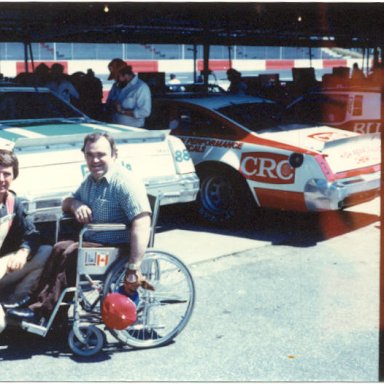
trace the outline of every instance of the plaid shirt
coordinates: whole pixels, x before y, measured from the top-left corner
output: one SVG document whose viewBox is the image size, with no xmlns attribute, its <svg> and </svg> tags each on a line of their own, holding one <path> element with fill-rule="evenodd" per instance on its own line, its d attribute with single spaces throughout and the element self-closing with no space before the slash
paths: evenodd
<svg viewBox="0 0 384 384">
<path fill-rule="evenodd" d="M 122 223 L 129 226 L 133 219 L 141 213 L 146 212 L 152 213 L 144 184 L 141 180 L 130 171 L 117 164 L 100 179 L 95 181 L 90 174 L 82 183 L 78 189 L 73 195 L 74 198 L 81 201 L 92 209 L 93 223 Z M 85 240 L 105 244 L 120 244 L 129 242 L 129 235 L 127 231 L 109 231 L 107 232 L 90 232 L 86 233 Z"/>
</svg>

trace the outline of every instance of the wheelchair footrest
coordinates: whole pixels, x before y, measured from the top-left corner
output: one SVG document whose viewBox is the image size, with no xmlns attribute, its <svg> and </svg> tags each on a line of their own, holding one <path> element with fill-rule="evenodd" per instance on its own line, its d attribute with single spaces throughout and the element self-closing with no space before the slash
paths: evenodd
<svg viewBox="0 0 384 384">
<path fill-rule="evenodd" d="M 43 321 L 42 320 L 42 324 L 29 323 L 25 321 L 22 321 L 21 326 L 23 330 L 25 330 L 30 333 L 37 334 L 37 335 L 45 337 L 49 329 L 45 326 Z"/>
</svg>

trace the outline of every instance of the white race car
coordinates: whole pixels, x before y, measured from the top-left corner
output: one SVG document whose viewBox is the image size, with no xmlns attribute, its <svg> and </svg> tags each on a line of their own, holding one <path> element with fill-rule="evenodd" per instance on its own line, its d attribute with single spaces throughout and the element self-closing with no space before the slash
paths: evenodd
<svg viewBox="0 0 384 384">
<path fill-rule="evenodd" d="M 0 87 L 0 148 L 12 150 L 17 154 L 20 166 L 20 175 L 12 185 L 18 196 L 24 199 L 28 212 L 34 214 L 35 222 L 52 222 L 61 211 L 61 199 L 76 189 L 87 173 L 87 169 L 81 149 L 85 135 L 98 131 L 107 132 L 115 138 L 118 147 L 119 159 L 125 167 L 138 174 L 143 180 L 149 195 L 155 196 L 162 195 L 161 205 L 165 205 L 195 201 L 199 188 L 199 182 L 191 159 L 186 159 L 185 155 L 187 151 L 182 141 L 176 137 L 167 135 L 162 132 L 149 132 L 143 129 L 99 122 L 91 119 L 69 104 L 59 98 L 47 89 L 14 86 L 10 87 Z"/>
<path fill-rule="evenodd" d="M 281 109 L 277 104 L 269 100 L 250 96 L 208 95 L 185 95 L 180 97 L 159 97 L 154 100 L 152 116 L 148 126 L 154 129 L 170 129 L 172 134 L 181 138 L 189 151 L 200 179 L 200 191 L 197 200 L 201 216 L 215 224 L 229 223 L 237 219 L 244 220 L 247 214 L 255 214 L 255 206 L 268 208 L 297 211 L 314 211 L 337 210 L 372 199 L 379 195 L 381 169 L 380 134 L 363 135 L 323 125 L 293 124 L 282 124 L 279 120 Z"/>
</svg>

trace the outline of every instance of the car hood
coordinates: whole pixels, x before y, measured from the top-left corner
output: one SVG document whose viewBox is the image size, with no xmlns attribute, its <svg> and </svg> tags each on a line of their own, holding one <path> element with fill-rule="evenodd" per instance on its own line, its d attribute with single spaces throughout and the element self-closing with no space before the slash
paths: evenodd
<svg viewBox="0 0 384 384">
<path fill-rule="evenodd" d="M 117 134 L 125 132 L 138 132 L 142 131 L 141 129 L 111 124 L 107 124 L 96 122 L 75 122 L 62 120 L 60 121 L 31 121 L 29 123 L 23 122 L 19 124 L 14 123 L 10 124 L 0 122 L 0 139 L 6 140 L 14 143 L 22 139 L 41 139 L 55 136 L 84 135 L 100 130 L 108 132 L 112 134 Z"/>
</svg>

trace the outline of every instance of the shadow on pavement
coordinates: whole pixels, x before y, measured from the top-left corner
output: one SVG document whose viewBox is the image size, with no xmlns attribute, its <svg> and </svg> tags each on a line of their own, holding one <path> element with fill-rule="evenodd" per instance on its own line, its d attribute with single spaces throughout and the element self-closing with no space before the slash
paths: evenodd
<svg viewBox="0 0 384 384">
<path fill-rule="evenodd" d="M 377 230 L 380 230 L 380 216 L 368 213 L 349 211 L 334 211 L 318 213 L 301 213 L 259 209 L 252 222 L 244 223 L 225 228 L 220 228 L 200 222 L 194 213 L 192 207 L 185 205 L 163 206 L 156 232 L 164 232 L 174 229 L 192 230 L 198 232 L 214 233 L 257 240 L 268 241 L 275 245 L 288 245 L 298 247 L 309 247 L 326 240 L 351 232 L 378 222 Z"/>
<path fill-rule="evenodd" d="M 65 332 L 49 332 L 46 337 L 43 337 L 29 333 L 15 327 L 10 327 L 0 334 L 0 361 L 26 360 L 38 355 L 43 355 L 58 358 L 66 357 L 74 361 L 81 363 L 96 363 L 111 359 L 111 355 L 115 353 L 123 353 L 136 351 L 134 349 L 124 346 L 117 342 L 105 342 L 103 349 L 94 356 L 84 357 L 75 355 L 71 350 L 68 344 L 67 338 L 68 334 Z"/>
<path fill-rule="evenodd" d="M 45 355 L 55 357 L 59 357 L 70 354 L 71 352 L 66 340 L 66 335 L 49 334 L 45 337 L 41 337 L 24 331 L 18 328 L 10 327 L 0 334 L 0 361 L 13 360 L 22 360 L 29 359 L 35 355 Z"/>
</svg>

